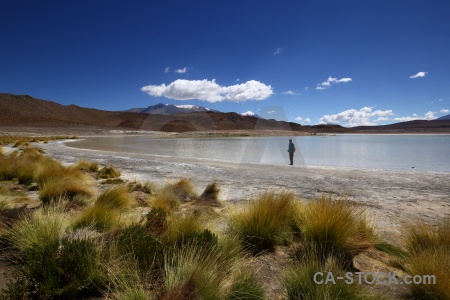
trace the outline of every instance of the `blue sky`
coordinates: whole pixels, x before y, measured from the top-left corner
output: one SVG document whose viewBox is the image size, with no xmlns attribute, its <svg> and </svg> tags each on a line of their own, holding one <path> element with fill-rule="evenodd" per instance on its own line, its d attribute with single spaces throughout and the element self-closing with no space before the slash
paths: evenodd
<svg viewBox="0 0 450 300">
<path fill-rule="evenodd" d="M 306 1 L 175 1 L 171 0 L 135 1 L 90 1 L 4 0 L 0 5 L 0 92 L 29 95 L 67 105 L 71 104 L 108 110 L 118 110 L 164 103 L 179 105 L 194 104 L 225 112 L 232 111 L 240 113 L 251 111 L 269 118 L 274 109 L 282 113 L 274 116 L 303 124 L 336 123 L 345 126 L 376 124 L 388 124 L 411 119 L 431 119 L 450 114 L 450 0 Z"/>
</svg>

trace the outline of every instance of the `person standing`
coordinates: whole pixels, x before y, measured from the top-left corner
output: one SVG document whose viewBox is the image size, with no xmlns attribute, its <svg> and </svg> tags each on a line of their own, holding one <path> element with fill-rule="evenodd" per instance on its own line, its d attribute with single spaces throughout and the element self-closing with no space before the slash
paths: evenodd
<svg viewBox="0 0 450 300">
<path fill-rule="evenodd" d="M 288 150 L 287 150 L 289 154 L 290 164 L 291 165 L 293 165 L 293 159 L 295 150 L 295 146 L 292 141 L 292 139 L 289 139 L 289 145 Z"/>
</svg>

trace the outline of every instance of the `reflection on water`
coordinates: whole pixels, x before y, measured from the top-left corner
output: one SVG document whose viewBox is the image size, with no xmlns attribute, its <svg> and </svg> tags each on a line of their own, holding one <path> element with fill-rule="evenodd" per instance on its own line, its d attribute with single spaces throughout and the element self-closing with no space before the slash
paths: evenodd
<svg viewBox="0 0 450 300">
<path fill-rule="evenodd" d="M 335 136 L 316 136 L 292 137 L 297 150 L 294 159 L 294 164 L 299 164 L 329 166 L 343 166 L 365 168 L 398 169 L 437 171 L 450 172 L 450 135 L 339 135 Z M 288 137 L 217 138 L 154 138 L 143 136 L 113 136 L 111 137 L 91 137 L 67 144 L 72 147 L 98 150 L 133 153 L 216 160 L 276 164 L 288 164 Z"/>
</svg>

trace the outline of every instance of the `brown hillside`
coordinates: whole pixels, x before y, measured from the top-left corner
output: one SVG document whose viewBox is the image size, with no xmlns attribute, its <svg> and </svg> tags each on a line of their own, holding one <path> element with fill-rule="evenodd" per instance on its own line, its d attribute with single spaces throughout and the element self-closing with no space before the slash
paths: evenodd
<svg viewBox="0 0 450 300">
<path fill-rule="evenodd" d="M 74 105 L 65 106 L 51 101 L 37 99 L 26 95 L 0 94 L 0 124 L 5 125 L 34 124 L 55 124 L 53 125 L 64 124 L 91 125 L 98 126 L 121 126 L 120 124 L 128 120 L 145 118 L 139 114 L 103 111 L 94 109 L 85 108 Z"/>
<path fill-rule="evenodd" d="M 141 113 L 104 111 L 95 109 L 85 108 L 74 105 L 65 106 L 51 101 L 37 99 L 30 96 L 24 95 L 0 94 L 0 125 L 7 126 L 21 126 L 25 124 L 29 126 L 41 126 L 56 127 L 72 125 L 83 126 L 117 127 L 133 129 L 178 132 L 224 130 L 275 130 L 304 131 L 304 127 L 298 124 L 272 120 L 267 120 L 249 116 L 242 116 L 236 113 L 205 112 L 183 113 L 171 115 L 150 115 Z"/>
</svg>

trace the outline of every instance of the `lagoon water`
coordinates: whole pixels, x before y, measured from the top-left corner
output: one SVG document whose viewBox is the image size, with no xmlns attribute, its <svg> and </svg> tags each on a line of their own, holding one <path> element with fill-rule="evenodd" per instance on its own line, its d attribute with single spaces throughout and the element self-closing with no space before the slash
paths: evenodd
<svg viewBox="0 0 450 300">
<path fill-rule="evenodd" d="M 298 165 L 335 166 L 366 168 L 450 172 L 450 135 L 336 135 L 334 136 L 307 136 L 291 137 L 297 149 L 294 159 L 294 164 Z M 122 136 L 90 137 L 66 144 L 71 147 L 96 150 L 166 156 L 225 161 L 273 164 L 288 164 L 288 137 L 256 137 L 234 138 L 157 138 L 141 135 L 137 136 Z"/>
</svg>

